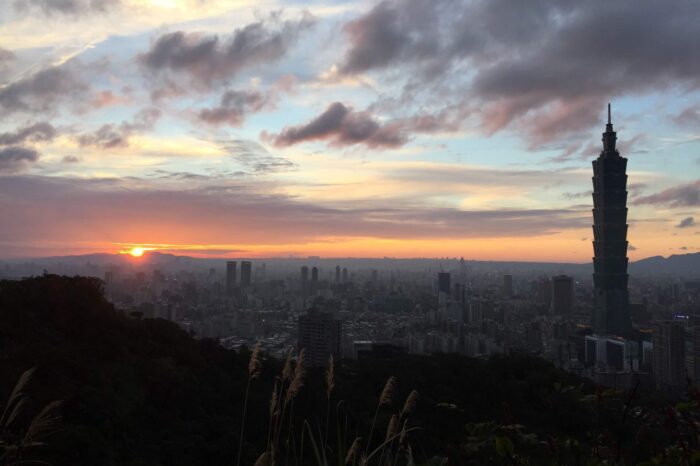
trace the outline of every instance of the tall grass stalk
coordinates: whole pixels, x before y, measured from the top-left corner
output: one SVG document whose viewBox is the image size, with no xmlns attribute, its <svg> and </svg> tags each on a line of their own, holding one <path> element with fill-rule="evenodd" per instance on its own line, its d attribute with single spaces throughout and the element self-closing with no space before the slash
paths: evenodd
<svg viewBox="0 0 700 466">
<path fill-rule="evenodd" d="M 393 401 L 394 393 L 395 393 L 397 380 L 395 376 L 391 376 L 387 381 L 381 393 L 378 404 L 376 408 L 375 412 L 371 426 L 369 435 L 365 449 L 365 454 L 367 454 L 369 448 L 372 441 L 374 429 L 379 411 L 381 407 L 387 405 L 391 405 Z"/>
<path fill-rule="evenodd" d="M 328 446 L 328 432 L 329 424 L 330 406 L 330 402 L 333 390 L 335 386 L 334 361 L 333 354 L 330 354 L 329 359 L 329 364 L 328 368 L 326 372 L 326 396 L 327 400 L 326 406 L 326 410 L 325 429 L 323 441 L 324 449 Z"/>
<path fill-rule="evenodd" d="M 255 347 L 250 359 L 249 364 L 248 377 L 244 399 L 239 446 L 237 456 L 237 466 L 240 466 L 246 420 L 247 407 L 251 381 L 259 377 L 261 369 L 261 361 L 260 359 L 261 345 L 259 341 Z"/>
</svg>

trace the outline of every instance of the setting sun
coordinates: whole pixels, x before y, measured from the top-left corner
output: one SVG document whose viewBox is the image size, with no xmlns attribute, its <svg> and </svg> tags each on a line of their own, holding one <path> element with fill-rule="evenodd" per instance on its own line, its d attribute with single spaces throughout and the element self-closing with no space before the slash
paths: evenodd
<svg viewBox="0 0 700 466">
<path fill-rule="evenodd" d="M 145 252 L 144 248 L 138 247 L 132 247 L 127 253 L 134 257 L 141 257 L 144 253 Z"/>
</svg>

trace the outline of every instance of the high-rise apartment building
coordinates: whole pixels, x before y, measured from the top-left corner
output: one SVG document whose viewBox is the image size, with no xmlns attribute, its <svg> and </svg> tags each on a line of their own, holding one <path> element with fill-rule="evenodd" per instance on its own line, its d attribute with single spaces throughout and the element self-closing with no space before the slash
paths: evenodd
<svg viewBox="0 0 700 466">
<path fill-rule="evenodd" d="M 237 265 L 236 261 L 227 261 L 226 266 L 226 294 L 231 297 L 234 294 L 237 280 Z"/>
<path fill-rule="evenodd" d="M 553 314 L 566 316 L 571 315 L 573 310 L 574 294 L 574 286 L 573 277 L 563 275 L 560 275 L 552 277 L 552 296 L 551 309 Z"/>
<path fill-rule="evenodd" d="M 503 296 L 507 298 L 511 298 L 513 295 L 513 279 L 512 275 L 508 274 L 504 274 L 506 275 L 503 275 L 502 290 Z"/>
<path fill-rule="evenodd" d="M 240 269 L 241 275 L 241 279 L 240 284 L 242 288 L 246 288 L 250 286 L 252 282 L 252 265 L 250 261 L 242 261 Z"/>
<path fill-rule="evenodd" d="M 327 366 L 331 353 L 336 360 L 341 356 L 342 329 L 341 322 L 331 313 L 321 312 L 315 309 L 309 309 L 307 313 L 298 317 L 298 337 L 297 348 L 300 352 L 304 348 L 306 359 L 310 365 L 318 367 Z"/>
<path fill-rule="evenodd" d="M 653 329 L 653 347 L 652 368 L 654 379 L 658 388 L 665 389 L 674 389 L 684 387 L 686 382 L 685 359 L 685 334 L 684 323 L 679 321 L 662 321 L 654 324 Z"/>
</svg>

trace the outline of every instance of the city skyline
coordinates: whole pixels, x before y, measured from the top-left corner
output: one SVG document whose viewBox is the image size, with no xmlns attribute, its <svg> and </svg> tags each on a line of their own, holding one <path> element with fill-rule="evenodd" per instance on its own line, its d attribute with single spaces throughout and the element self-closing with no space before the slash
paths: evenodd
<svg viewBox="0 0 700 466">
<path fill-rule="evenodd" d="M 605 119 L 605 104 L 612 100 L 620 151 L 628 158 L 629 260 L 700 251 L 700 91 L 699 11 L 690 5 L 663 2 L 569 5 L 545 1 L 525 7 L 513 2 L 260 2 L 106 0 L 51 2 L 30 1 L 0 4 L 0 212 L 5 221 L 0 229 L 0 258 L 155 251 L 202 257 L 256 258 L 294 256 L 349 257 L 460 257 L 471 259 L 587 263 L 591 261 L 591 162 L 600 151 L 599 126 Z"/>
</svg>

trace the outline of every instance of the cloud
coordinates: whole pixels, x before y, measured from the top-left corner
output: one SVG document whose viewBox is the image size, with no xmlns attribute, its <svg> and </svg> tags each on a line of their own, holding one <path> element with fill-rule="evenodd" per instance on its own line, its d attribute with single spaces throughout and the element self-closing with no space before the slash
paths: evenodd
<svg viewBox="0 0 700 466">
<path fill-rule="evenodd" d="M 0 47 L 0 66 L 3 66 L 4 63 L 14 60 L 16 57 L 14 53 L 9 50 Z"/>
<path fill-rule="evenodd" d="M 675 226 L 677 227 L 675 228 L 684 228 L 693 227 L 697 225 L 694 220 L 694 217 L 690 216 L 681 220 L 679 224 Z"/>
<path fill-rule="evenodd" d="M 406 138 L 399 127 L 380 124 L 369 112 L 357 112 L 339 102 L 334 102 L 323 113 L 306 124 L 292 127 L 286 127 L 277 135 L 264 134 L 263 138 L 271 140 L 278 147 L 284 147 L 303 142 L 318 140 L 327 140 L 333 146 L 345 146 L 359 144 L 363 144 L 371 148 L 399 147 L 406 142 Z"/>
<path fill-rule="evenodd" d="M 589 191 L 578 192 L 574 193 L 566 192 L 562 194 L 563 197 L 568 200 L 586 199 L 590 199 L 593 193 L 590 189 Z"/>
<path fill-rule="evenodd" d="M 451 105 L 457 102 L 478 109 L 480 126 L 488 135 L 509 127 L 527 136 L 532 149 L 552 141 L 577 136 L 598 123 L 605 103 L 617 96 L 649 93 L 675 86 L 696 90 L 700 84 L 700 35 L 700 10 L 690 3 L 653 0 L 641 4 L 633 0 L 622 0 L 610 5 L 597 2 L 567 2 L 544 0 L 524 3 L 516 0 L 436 0 L 429 2 L 418 0 L 384 0 L 362 16 L 347 23 L 344 30 L 349 40 L 349 46 L 338 68 L 346 74 L 384 73 L 390 77 L 409 76 L 402 99 L 406 105 L 427 94 L 431 103 L 441 100 Z"/>
<path fill-rule="evenodd" d="M 631 244 L 628 244 L 628 251 L 636 251 L 637 249 L 636 247 Z"/>
<path fill-rule="evenodd" d="M 700 107 L 688 107 L 683 110 L 677 115 L 673 119 L 675 123 L 681 126 L 692 128 L 696 128 L 700 127 Z"/>
<path fill-rule="evenodd" d="M 416 56 L 418 40 L 414 40 L 411 34 L 417 27 L 418 23 L 412 23 L 410 28 L 404 28 L 405 24 L 414 18 L 404 17 L 404 13 L 410 15 L 409 8 L 419 8 L 432 14 L 431 9 L 426 9 L 415 2 L 411 2 L 411 7 L 398 9 L 396 4 L 388 2 L 381 2 L 365 15 L 346 24 L 343 30 L 348 36 L 352 45 L 346 55 L 340 71 L 349 74 L 361 73 L 373 69 L 388 67 L 407 54 Z"/>
<path fill-rule="evenodd" d="M 252 174 L 260 175 L 270 173 L 291 171 L 299 168 L 296 164 L 286 158 L 272 155 L 266 149 L 256 142 L 247 140 L 232 140 L 221 142 L 221 146 L 242 165 L 248 170 L 252 170 Z"/>
<path fill-rule="evenodd" d="M 80 161 L 80 159 L 78 157 L 69 155 L 68 156 L 64 156 L 61 161 L 62 163 L 67 164 L 79 163 Z"/>
<path fill-rule="evenodd" d="M 93 133 L 80 135 L 78 138 L 78 143 L 82 146 L 92 146 L 104 149 L 110 149 L 128 146 L 128 132 L 121 128 L 113 124 L 105 124 Z"/>
<path fill-rule="evenodd" d="M 198 114 L 199 119 L 209 124 L 217 125 L 222 124 L 228 124 L 232 126 L 240 126 L 248 113 L 261 111 L 268 101 L 268 97 L 257 91 L 240 91 L 228 90 L 222 96 L 220 102 L 216 107 L 203 109 Z"/>
<path fill-rule="evenodd" d="M 520 209 L 464 210 L 426 205 L 403 209 L 390 202 L 376 203 L 366 208 L 306 201 L 277 192 L 275 184 L 228 180 L 200 181 L 186 180 L 96 179 L 26 176 L 5 177 L 0 184 L 0 218 L 12 217 L 14 221 L 0 229 L 0 242 L 45 241 L 45 231 L 52 231 L 52 240 L 59 242 L 103 241 L 107 231 L 112 241 L 127 243 L 192 244 L 288 244 L 332 237 L 357 238 L 418 239 L 508 237 L 525 237 L 551 234 L 564 230 L 585 228 L 589 223 L 589 213 L 566 209 Z M 21 200 L 24 209 L 15 208 Z"/>
<path fill-rule="evenodd" d="M 0 88 L 0 109 L 6 114 L 11 114 L 15 112 L 40 112 L 44 113 L 53 110 L 56 104 L 61 101 L 74 99 L 82 93 L 86 93 L 88 87 L 69 66 L 63 65 L 42 70 L 33 75 Z"/>
<path fill-rule="evenodd" d="M 18 129 L 13 133 L 0 133 L 0 145 L 14 145 L 21 144 L 27 141 L 31 142 L 48 141 L 52 140 L 57 134 L 56 130 L 49 122 L 38 122 Z"/>
<path fill-rule="evenodd" d="M 670 188 L 657 193 L 636 198 L 631 203 L 635 205 L 651 204 L 664 205 L 671 207 L 693 207 L 700 206 L 700 179 L 695 181 Z"/>
<path fill-rule="evenodd" d="M 4 74 L 10 67 L 10 63 L 16 59 L 15 54 L 9 50 L 0 47 L 0 84 L 2 84 L 2 80 Z"/>
<path fill-rule="evenodd" d="M 135 133 L 151 130 L 161 115 L 161 111 L 155 108 L 146 108 L 135 114 L 131 122 L 127 121 L 123 121 L 120 125 L 112 124 L 105 124 L 92 133 L 79 135 L 77 139 L 80 146 L 92 146 L 104 149 L 110 149 L 128 147 L 129 143 L 129 136 Z"/>
<path fill-rule="evenodd" d="M 39 157 L 38 152 L 34 150 L 16 146 L 10 146 L 0 150 L 0 173 L 15 173 L 24 170 L 29 164 L 37 161 Z"/>
<path fill-rule="evenodd" d="M 306 12 L 298 21 L 281 21 L 278 14 L 273 14 L 266 20 L 250 24 L 233 32 L 231 36 L 227 38 L 178 31 L 162 35 L 154 41 L 150 49 L 139 57 L 146 69 L 164 78 L 166 86 L 182 92 L 183 80 L 179 78 L 183 75 L 189 78 L 189 84 L 200 90 L 210 89 L 213 83 L 228 80 L 244 69 L 274 61 L 282 57 L 302 32 L 314 25 L 314 18 Z"/>
<path fill-rule="evenodd" d="M 33 9 L 41 11 L 47 15 L 59 14 L 76 16 L 101 13 L 105 13 L 110 9 L 119 6 L 122 0 L 14 0 L 14 8 L 19 12 L 28 12 Z"/>
</svg>

